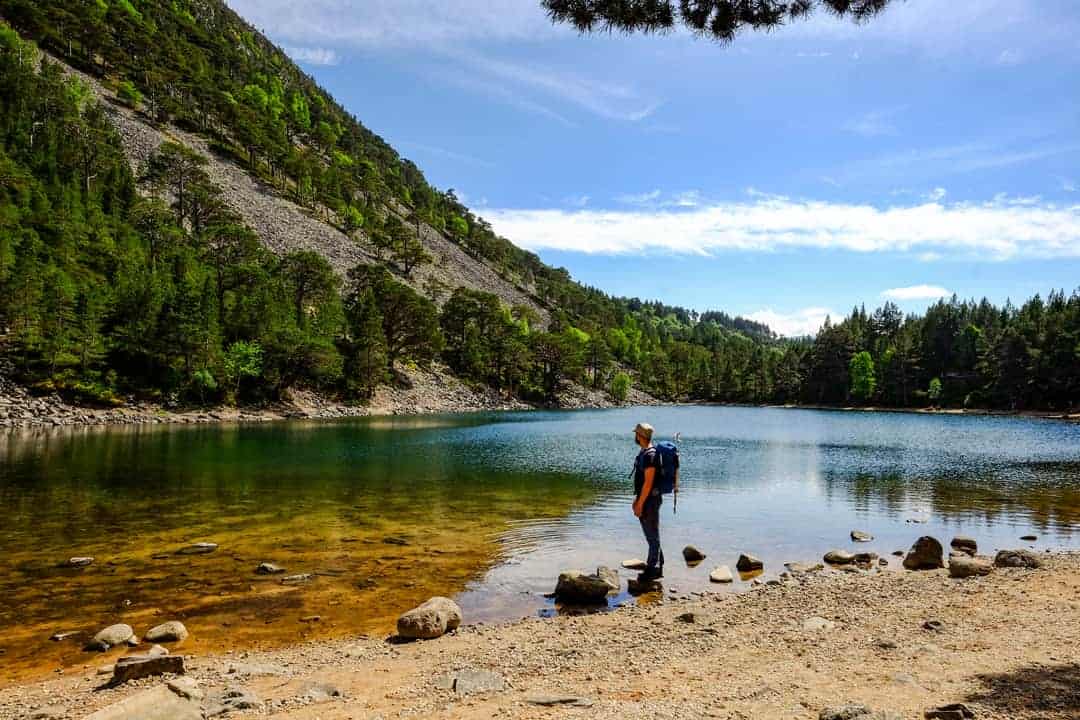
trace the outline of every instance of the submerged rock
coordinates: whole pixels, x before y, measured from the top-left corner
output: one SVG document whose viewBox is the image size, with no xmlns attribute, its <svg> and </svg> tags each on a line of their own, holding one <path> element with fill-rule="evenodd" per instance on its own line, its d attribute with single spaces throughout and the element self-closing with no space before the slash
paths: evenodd
<svg viewBox="0 0 1080 720">
<path fill-rule="evenodd" d="M 903 560 L 903 568 L 910 570 L 931 570 L 945 567 L 943 547 L 939 541 L 929 536 L 923 536 L 916 541 Z"/>
<path fill-rule="evenodd" d="M 187 638 L 189 634 L 184 624 L 178 621 L 170 621 L 161 624 L 147 631 L 144 636 L 144 640 L 151 643 L 170 642 L 181 642 Z"/>
<path fill-rule="evenodd" d="M 621 564 L 623 568 L 633 570 L 645 570 L 647 567 L 647 562 L 644 560 L 635 558 L 633 559 L 624 560 Z"/>
<path fill-rule="evenodd" d="M 287 570 L 273 563 L 263 562 L 256 568 L 255 573 L 261 575 L 273 575 L 282 574 Z"/>
<path fill-rule="evenodd" d="M 560 574 L 555 590 L 555 596 L 558 601 L 573 604 L 601 604 L 606 602 L 606 597 L 612 588 L 606 580 L 597 575 L 587 575 L 579 571 L 568 571 Z"/>
<path fill-rule="evenodd" d="M 181 548 L 175 552 L 179 555 L 192 555 L 212 553 L 218 549 L 218 544 L 209 542 L 200 542 Z"/>
<path fill-rule="evenodd" d="M 399 637 L 411 639 L 432 639 L 440 637 L 447 632 L 458 628 L 462 620 L 462 613 L 460 607 L 450 599 L 436 596 L 430 599 L 421 605 L 401 615 L 397 621 L 397 633 Z M 605 595 L 607 587 L 605 583 Z"/>
<path fill-rule="evenodd" d="M 755 556 L 748 554 L 741 554 L 738 559 L 736 566 L 737 570 L 745 573 L 764 569 L 764 562 Z"/>
<path fill-rule="evenodd" d="M 83 568 L 91 565 L 94 561 L 94 557 L 73 557 L 68 559 L 64 565 L 74 568 Z"/>
<path fill-rule="evenodd" d="M 285 577 L 280 580 L 281 584 L 290 585 L 304 584 L 310 582 L 314 579 L 314 575 L 310 573 L 304 573 Z"/>
<path fill-rule="evenodd" d="M 650 593 L 661 592 L 663 588 L 662 584 L 659 580 L 645 577 L 640 577 L 636 578 L 632 578 L 628 580 L 628 592 L 632 595 L 637 596 Z"/>
<path fill-rule="evenodd" d="M 868 533 L 856 530 L 852 530 L 850 534 L 852 541 L 857 542 L 870 542 L 874 540 L 874 536 Z"/>
<path fill-rule="evenodd" d="M 1038 537 L 1035 535 L 1025 535 L 1020 537 L 1021 540 L 1026 541 L 1033 542 L 1038 540 Z"/>
</svg>

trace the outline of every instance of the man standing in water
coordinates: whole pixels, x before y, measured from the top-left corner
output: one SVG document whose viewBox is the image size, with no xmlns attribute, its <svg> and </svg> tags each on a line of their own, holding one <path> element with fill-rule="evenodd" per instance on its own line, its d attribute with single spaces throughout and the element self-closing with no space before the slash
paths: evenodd
<svg viewBox="0 0 1080 720">
<path fill-rule="evenodd" d="M 657 449 L 651 444 L 654 431 L 652 426 L 646 423 L 639 423 L 635 428 L 635 439 L 640 449 L 635 461 L 634 472 L 634 487 L 635 497 L 633 505 L 633 513 L 638 517 L 649 547 L 646 570 L 642 574 L 643 579 L 657 579 L 663 576 L 664 555 L 661 548 L 659 522 L 662 499 L 657 475 L 660 461 Z"/>
</svg>

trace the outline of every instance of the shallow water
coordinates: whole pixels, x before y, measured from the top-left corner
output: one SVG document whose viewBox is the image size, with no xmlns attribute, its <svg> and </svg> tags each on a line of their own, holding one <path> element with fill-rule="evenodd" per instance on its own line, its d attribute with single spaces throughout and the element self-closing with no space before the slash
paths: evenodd
<svg viewBox="0 0 1080 720">
<path fill-rule="evenodd" d="M 58 430 L 0 435 L 0 594 L 0 683 L 67 666 L 106 661 L 82 652 L 80 644 L 103 625 L 127 621 L 140 632 L 164 619 L 182 618 L 193 633 L 184 648 L 196 652 L 271 646 L 301 639 L 389 631 L 397 614 L 435 594 L 455 595 L 471 620 L 496 620 L 553 610 L 546 594 L 561 569 L 613 565 L 646 551 L 630 505 L 628 473 L 634 453 L 631 428 L 647 418 L 664 438 L 680 431 L 683 468 L 677 515 L 669 498 L 662 509 L 667 585 L 683 591 L 706 589 L 709 569 L 750 551 L 765 560 L 767 577 L 779 573 L 785 560 L 814 561 L 832 547 L 850 548 L 851 529 L 871 531 L 877 540 L 858 547 L 884 554 L 909 546 L 917 535 L 973 535 L 983 551 L 1021 545 L 1019 535 L 1038 534 L 1037 548 L 1080 546 L 1080 425 L 1014 418 L 845 413 L 797 410 L 687 407 L 605 411 L 545 412 L 259 425 Z M 294 587 L 253 573 L 263 560 L 283 565 L 290 574 L 313 573 L 312 581 Z M 700 567 L 687 569 L 679 551 L 691 542 L 710 556 Z M 176 549 L 201 540 L 220 544 L 208 555 L 176 555 Z M 94 556 L 94 565 L 80 571 L 57 567 L 71 556 Z M 64 629 L 84 632 L 78 639 L 53 644 L 48 636 Z"/>
</svg>

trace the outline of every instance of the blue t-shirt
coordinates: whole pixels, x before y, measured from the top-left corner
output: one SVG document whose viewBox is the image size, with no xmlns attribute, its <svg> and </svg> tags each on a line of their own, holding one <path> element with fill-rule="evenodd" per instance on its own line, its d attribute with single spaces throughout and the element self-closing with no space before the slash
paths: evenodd
<svg viewBox="0 0 1080 720">
<path fill-rule="evenodd" d="M 640 451 L 635 460 L 634 479 L 634 491 L 636 497 L 640 497 L 645 481 L 645 470 L 650 467 L 654 468 L 659 472 L 661 465 L 661 461 L 658 453 L 655 447 L 651 446 Z M 657 485 L 658 479 L 654 474 L 654 482 L 651 495 L 659 498 L 660 491 Z"/>
</svg>

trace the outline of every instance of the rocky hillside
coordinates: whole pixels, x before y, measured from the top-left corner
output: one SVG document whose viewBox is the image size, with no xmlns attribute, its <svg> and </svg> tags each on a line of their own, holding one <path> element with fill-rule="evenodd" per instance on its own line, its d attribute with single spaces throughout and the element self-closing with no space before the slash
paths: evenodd
<svg viewBox="0 0 1080 720">
<path fill-rule="evenodd" d="M 208 157 L 207 171 L 212 181 L 221 188 L 226 205 L 256 231 L 267 248 L 279 255 L 302 250 L 311 250 L 323 255 L 341 276 L 358 263 L 375 264 L 380 262 L 366 235 L 359 229 L 352 239 L 325 219 L 333 215 L 321 206 L 316 214 L 301 207 L 251 175 L 233 160 L 215 153 L 205 138 L 172 125 L 155 123 L 142 112 L 131 109 L 118 101 L 115 92 L 98 80 L 67 65 L 57 58 L 49 57 L 51 61 L 59 63 L 69 75 L 80 78 L 106 105 L 110 119 L 123 139 L 124 151 L 137 177 L 144 177 L 148 161 L 165 141 L 179 143 Z M 507 305 L 525 305 L 531 307 L 547 325 L 548 312 L 534 296 L 504 279 L 482 259 L 473 257 L 430 225 L 422 224 L 420 236 L 423 245 L 435 261 L 416 268 L 410 276 L 398 278 L 441 305 L 453 290 L 461 286 L 497 295 Z M 395 202 L 390 210 L 404 220 L 408 212 Z"/>
</svg>

